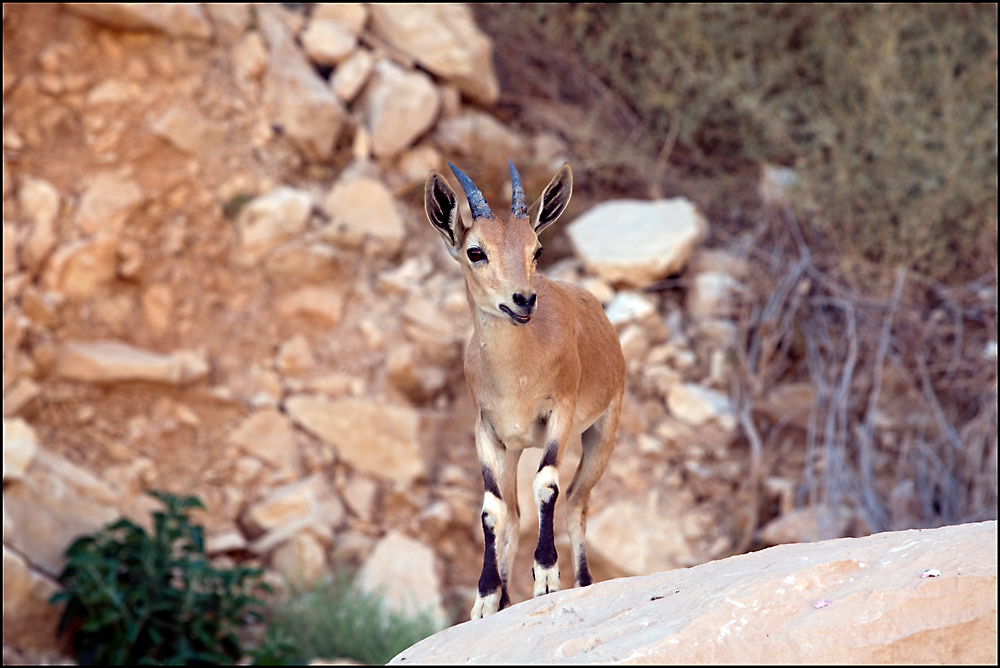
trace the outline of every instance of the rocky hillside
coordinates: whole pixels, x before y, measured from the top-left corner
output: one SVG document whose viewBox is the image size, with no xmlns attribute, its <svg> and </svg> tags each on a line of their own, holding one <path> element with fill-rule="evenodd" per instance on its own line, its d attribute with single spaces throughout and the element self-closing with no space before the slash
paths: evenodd
<svg viewBox="0 0 1000 668">
<path fill-rule="evenodd" d="M 454 626 L 400 653 L 391 664 L 582 664 L 586 663 L 711 664 L 908 664 L 997 663 L 997 527 L 994 521 L 929 530 L 895 532 L 802 545 L 779 546 L 674 572 L 615 580 L 522 603 L 491 617 Z"/>
<path fill-rule="evenodd" d="M 428 171 L 450 160 L 463 167 L 495 202 L 509 196 L 505 162 L 516 161 L 531 199 L 571 153 L 558 133 L 518 133 L 489 113 L 500 92 L 491 62 L 492 45 L 464 6 L 190 4 L 186 5 L 5 5 L 3 17 L 4 659 L 49 649 L 58 611 L 46 606 L 70 541 L 122 515 L 148 524 L 154 488 L 202 498 L 208 550 L 220 562 L 261 563 L 276 581 L 312 582 L 341 564 L 360 568 L 363 586 L 396 588 L 425 603 L 443 625 L 468 618 L 481 562 L 481 477 L 472 439 L 473 415 L 460 361 L 471 323 L 461 275 L 422 213 L 422 185 Z M 620 335 L 630 374 L 616 453 L 593 496 L 588 535 L 595 579 L 649 574 L 728 556 L 747 547 L 868 533 L 869 526 L 850 502 L 819 513 L 802 493 L 806 432 L 817 389 L 794 379 L 763 388 L 752 419 L 778 425 L 782 443 L 761 470 L 748 453 L 749 407 L 733 405 L 731 345 L 738 332 L 732 306 L 753 278 L 744 252 L 704 246 L 712 222 L 684 198 L 652 202 L 612 201 L 586 210 L 570 207 L 565 232 L 574 253 L 545 268 L 547 275 L 583 285 L 600 299 Z M 919 490 L 890 482 L 892 519 L 898 525 L 921 526 Z M 878 435 L 936 428 L 901 420 L 906 402 L 880 402 Z M 521 548 L 512 600 L 530 598 L 530 548 Z M 521 505 L 527 509 L 540 450 L 521 458 Z M 762 198 L 780 203 L 786 177 L 765 169 Z M 522 547 L 533 542 L 533 512 L 523 513 Z M 755 534 L 758 486 L 769 524 Z M 562 475 L 569 476 L 578 459 L 571 447 Z M 560 528 L 556 542 L 565 558 L 568 541 Z M 896 460 L 888 455 L 875 464 L 892 470 Z"/>
</svg>

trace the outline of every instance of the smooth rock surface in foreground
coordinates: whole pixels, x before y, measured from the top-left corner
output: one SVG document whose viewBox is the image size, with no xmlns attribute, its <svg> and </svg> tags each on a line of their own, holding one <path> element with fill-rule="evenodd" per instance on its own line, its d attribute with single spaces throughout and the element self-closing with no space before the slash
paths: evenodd
<svg viewBox="0 0 1000 668">
<path fill-rule="evenodd" d="M 446 629 L 397 655 L 390 663 L 742 663 L 997 663 L 997 523 L 992 522 L 896 532 L 806 544 L 783 545 L 686 569 L 599 583 L 589 588 L 565 591 L 524 602 L 495 615 Z M 920 577 L 927 568 L 941 571 L 938 577 Z"/>
</svg>

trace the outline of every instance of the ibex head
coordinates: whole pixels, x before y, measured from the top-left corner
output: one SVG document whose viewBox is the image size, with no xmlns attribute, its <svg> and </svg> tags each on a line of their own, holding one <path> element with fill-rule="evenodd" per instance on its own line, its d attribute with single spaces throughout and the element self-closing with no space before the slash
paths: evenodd
<svg viewBox="0 0 1000 668">
<path fill-rule="evenodd" d="M 461 170 L 448 163 L 466 194 L 472 213 L 472 223 L 462 221 L 455 192 L 439 172 L 432 169 L 425 182 L 425 210 L 429 221 L 441 234 L 450 253 L 461 265 L 474 307 L 487 314 L 508 320 L 518 326 L 529 324 L 537 306 L 533 280 L 538 258 L 542 249 L 537 237 L 539 233 L 558 219 L 570 201 L 572 190 L 572 173 L 568 164 L 564 164 L 545 188 L 537 201 L 529 209 L 525 203 L 525 195 L 519 174 L 510 161 L 512 191 L 511 215 L 505 220 L 493 214 L 481 192 Z"/>
</svg>

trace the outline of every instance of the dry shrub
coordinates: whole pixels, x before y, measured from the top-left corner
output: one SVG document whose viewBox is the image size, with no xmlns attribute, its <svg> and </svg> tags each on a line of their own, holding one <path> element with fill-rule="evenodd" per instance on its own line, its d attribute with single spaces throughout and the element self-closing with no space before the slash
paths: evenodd
<svg viewBox="0 0 1000 668">
<path fill-rule="evenodd" d="M 712 164 L 720 172 L 747 160 L 795 167 L 806 195 L 796 209 L 814 246 L 830 247 L 841 255 L 892 266 L 902 264 L 937 281 L 969 281 L 996 267 L 997 149 L 996 100 L 997 64 L 996 5 L 703 5 L 573 4 L 559 5 L 477 6 L 477 18 L 495 38 L 506 105 L 530 109 L 519 117 L 523 122 L 557 128 L 571 144 L 581 169 L 615 188 L 636 190 L 637 181 L 652 180 L 646 193 L 665 187 L 655 164 L 662 147 L 673 148 L 672 131 L 678 140 L 672 163 L 690 171 Z"/>
</svg>

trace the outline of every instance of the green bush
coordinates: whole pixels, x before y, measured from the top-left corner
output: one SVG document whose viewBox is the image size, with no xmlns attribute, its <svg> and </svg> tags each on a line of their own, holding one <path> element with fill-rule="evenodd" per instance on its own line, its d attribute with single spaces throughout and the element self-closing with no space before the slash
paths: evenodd
<svg viewBox="0 0 1000 668">
<path fill-rule="evenodd" d="M 295 594 L 272 611 L 262 647 L 256 654 L 258 663 L 273 662 L 303 664 L 317 658 L 351 658 L 366 664 L 384 664 L 401 651 L 434 633 L 437 629 L 433 620 L 428 616 L 409 617 L 385 611 L 381 596 L 359 592 L 352 577 L 342 575 L 332 582 L 321 582 L 306 590 Z"/>
<path fill-rule="evenodd" d="M 155 532 L 150 536 L 144 529 L 124 519 L 75 541 L 66 552 L 68 562 L 59 579 L 65 589 L 51 598 L 52 603 L 66 602 L 58 630 L 72 632 L 74 654 L 79 664 L 145 664 L 232 663 L 243 656 L 237 632 L 246 621 L 261 618 L 256 592 L 269 590 L 261 580 L 262 570 L 243 567 L 222 570 L 211 566 L 204 552 L 202 527 L 191 524 L 186 512 L 204 506 L 194 496 L 181 499 L 167 493 L 149 492 L 163 503 L 166 511 L 153 513 Z"/>
</svg>

